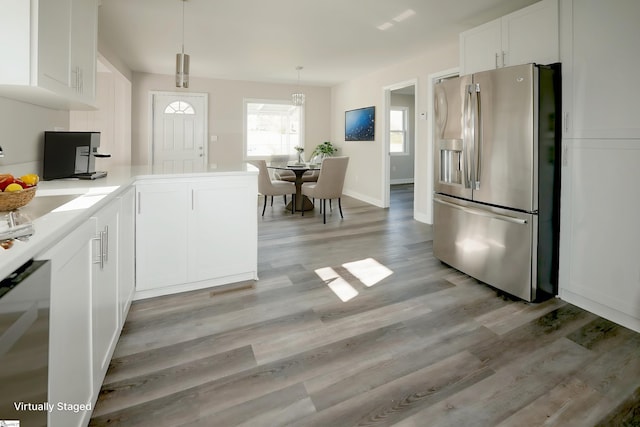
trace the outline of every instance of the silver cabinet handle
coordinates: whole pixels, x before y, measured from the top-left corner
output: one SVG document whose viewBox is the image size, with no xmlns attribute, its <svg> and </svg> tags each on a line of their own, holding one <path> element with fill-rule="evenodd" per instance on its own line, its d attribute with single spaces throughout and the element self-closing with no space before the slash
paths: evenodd
<svg viewBox="0 0 640 427">
<path fill-rule="evenodd" d="M 139 192 L 138 191 L 137 196 L 138 201 L 137 199 L 138 214 L 140 215 L 141 213 L 141 193 Z"/>
<path fill-rule="evenodd" d="M 94 238 L 92 240 L 98 243 L 98 254 L 93 257 L 93 264 L 100 264 L 100 270 L 104 270 L 105 265 L 108 260 L 108 256 L 109 246 L 108 242 L 109 234 L 109 229 L 106 225 L 103 231 L 99 231 L 97 236 Z"/>
<path fill-rule="evenodd" d="M 108 262 L 109 244 L 109 227 L 105 225 L 105 228 L 103 232 L 103 250 L 102 257 L 104 261 L 103 264 L 107 262 Z"/>
<path fill-rule="evenodd" d="M 527 224 L 527 220 L 494 213 L 477 209 L 470 208 L 434 198 L 434 202 L 441 204 L 472 214 L 491 218 L 504 221 L 523 225 Z"/>
<path fill-rule="evenodd" d="M 496 69 L 499 68 L 498 62 L 498 58 L 499 56 L 497 52 L 495 54 L 495 67 Z"/>
<path fill-rule="evenodd" d="M 98 235 L 92 239 L 93 241 L 98 243 L 97 246 L 98 251 L 97 255 L 93 256 L 93 260 L 92 263 L 94 264 L 98 264 L 100 265 L 100 269 L 103 269 L 104 262 L 103 255 L 103 238 L 102 240 L 103 233 L 98 231 Z"/>
</svg>

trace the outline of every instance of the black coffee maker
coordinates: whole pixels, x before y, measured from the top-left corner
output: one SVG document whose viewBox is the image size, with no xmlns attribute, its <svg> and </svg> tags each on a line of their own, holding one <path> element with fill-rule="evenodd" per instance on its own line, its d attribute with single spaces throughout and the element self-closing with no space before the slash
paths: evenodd
<svg viewBox="0 0 640 427">
<path fill-rule="evenodd" d="M 63 178 L 95 179 L 106 176 L 107 171 L 95 171 L 95 157 L 110 157 L 110 154 L 102 154 L 97 152 L 100 145 L 100 132 L 45 131 L 44 138 L 43 180 L 49 180 Z"/>
</svg>

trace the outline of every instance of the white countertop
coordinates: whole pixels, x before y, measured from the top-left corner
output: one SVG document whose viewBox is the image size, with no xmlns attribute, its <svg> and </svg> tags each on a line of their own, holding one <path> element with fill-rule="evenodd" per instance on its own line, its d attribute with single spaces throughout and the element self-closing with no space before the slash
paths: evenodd
<svg viewBox="0 0 640 427">
<path fill-rule="evenodd" d="M 18 211 L 32 219 L 35 232 L 26 242 L 15 240 L 11 249 L 0 249 L 0 279 L 5 277 L 30 259 L 36 257 L 51 247 L 84 221 L 88 219 L 100 209 L 126 190 L 137 181 L 152 179 L 162 179 L 191 178 L 196 179 L 208 177 L 253 174 L 257 175 L 258 171 L 254 166 L 244 163 L 233 166 L 221 168 L 209 168 L 188 172 L 159 171 L 146 166 L 121 167 L 110 169 L 106 177 L 92 180 L 65 179 L 39 182 L 34 201 Z M 45 206 L 50 202 L 55 203 L 65 202 L 52 211 L 35 219 L 36 206 Z"/>
</svg>

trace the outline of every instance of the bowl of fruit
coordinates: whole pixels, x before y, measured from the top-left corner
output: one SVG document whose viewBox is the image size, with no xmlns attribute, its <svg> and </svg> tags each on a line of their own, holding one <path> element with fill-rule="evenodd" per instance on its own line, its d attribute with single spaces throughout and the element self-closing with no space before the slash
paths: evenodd
<svg viewBox="0 0 640 427">
<path fill-rule="evenodd" d="M 0 174 L 0 211 L 10 211 L 19 208 L 28 204 L 34 198 L 39 178 L 37 174 L 28 174 L 17 178 L 10 174 Z"/>
</svg>

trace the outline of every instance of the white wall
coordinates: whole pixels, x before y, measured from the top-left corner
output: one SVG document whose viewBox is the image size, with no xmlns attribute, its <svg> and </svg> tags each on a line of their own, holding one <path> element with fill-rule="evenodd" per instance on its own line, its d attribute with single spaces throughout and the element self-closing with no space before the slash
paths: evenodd
<svg viewBox="0 0 640 427">
<path fill-rule="evenodd" d="M 4 157 L 0 158 L 0 172 L 19 174 L 33 172 L 42 173 L 44 130 L 68 129 L 69 119 L 69 111 L 55 110 L 5 98 L 0 97 L 0 132 L 2 136 L 0 143 L 4 151 Z M 17 168 L 19 164 L 27 164 L 26 170 Z"/>
<path fill-rule="evenodd" d="M 331 139 L 340 149 L 339 154 L 349 156 L 350 161 L 345 182 L 345 193 L 378 206 L 383 206 L 384 177 L 383 170 L 384 120 L 384 105 L 383 88 L 401 82 L 417 78 L 416 96 L 418 113 L 431 111 L 431 101 L 427 99 L 427 91 L 430 84 L 428 75 L 458 66 L 458 41 L 457 37 L 448 43 L 443 43 L 439 49 L 433 50 L 389 68 L 382 69 L 332 88 L 332 124 Z M 431 196 L 431 191 L 427 188 L 431 179 L 428 173 L 432 150 L 428 142 L 427 135 L 431 132 L 425 120 L 418 120 L 416 139 L 415 199 L 414 210 L 417 218 L 431 218 L 427 203 Z M 344 112 L 351 109 L 372 106 L 376 106 L 375 142 L 344 142 Z"/>
<path fill-rule="evenodd" d="M 288 85 L 191 77 L 189 89 L 179 89 L 175 87 L 175 79 L 173 75 L 163 75 L 140 73 L 133 74 L 132 123 L 132 163 L 137 164 L 147 164 L 150 140 L 149 130 L 150 122 L 150 91 L 196 92 L 209 94 L 209 134 L 218 136 L 218 141 L 209 143 L 209 163 L 235 165 L 243 160 L 243 99 L 248 98 L 271 99 L 282 99 L 289 100 L 291 95 L 296 89 L 297 85 Z M 302 86 L 306 95 L 305 108 L 305 144 L 308 152 L 321 142 L 330 139 L 331 121 L 331 93 L 330 88 Z"/>
</svg>

